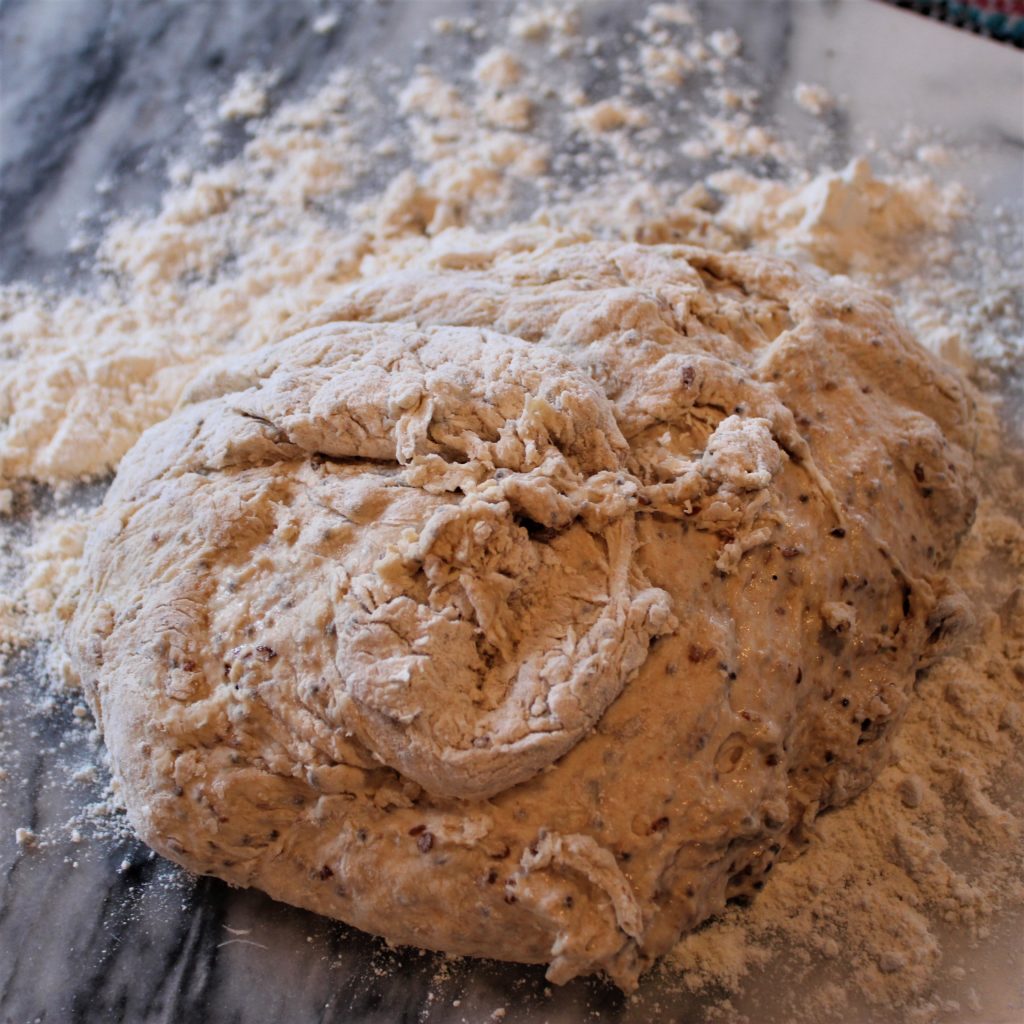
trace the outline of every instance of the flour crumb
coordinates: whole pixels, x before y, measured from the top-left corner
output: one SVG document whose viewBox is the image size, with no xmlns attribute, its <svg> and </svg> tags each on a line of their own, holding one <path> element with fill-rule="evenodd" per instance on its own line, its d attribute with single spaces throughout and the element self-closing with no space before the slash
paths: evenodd
<svg viewBox="0 0 1024 1024">
<path fill-rule="evenodd" d="M 915 157 L 920 164 L 942 168 L 947 167 L 952 163 L 953 158 L 949 149 L 941 144 L 926 144 L 916 148 Z"/>
<path fill-rule="evenodd" d="M 239 74 L 230 90 L 221 100 L 217 109 L 219 117 L 224 121 L 247 120 L 261 117 L 266 113 L 269 103 L 269 90 L 276 84 L 278 77 L 276 73 L 266 72 L 246 71 Z"/>
<path fill-rule="evenodd" d="M 782 158 L 786 156 L 785 149 L 771 131 L 761 125 L 751 123 L 748 117 L 742 115 L 734 118 L 706 118 L 705 123 L 708 133 L 708 140 L 713 150 L 734 157 L 749 157 L 757 158 L 771 156 Z"/>
<path fill-rule="evenodd" d="M 26 614 L 24 602 L 0 593 L 0 653 L 9 653 L 22 646 L 28 641 L 29 635 L 26 625 Z"/>
<path fill-rule="evenodd" d="M 694 17 L 689 7 L 685 3 L 677 2 L 675 3 L 655 3 L 648 9 L 648 20 L 674 26 L 691 26 L 694 22 Z"/>
<path fill-rule="evenodd" d="M 598 135 L 626 128 L 638 128 L 646 126 L 650 119 L 647 113 L 619 98 L 608 98 L 578 111 L 574 116 L 577 124 L 590 134 Z"/>
<path fill-rule="evenodd" d="M 478 109 L 484 121 L 493 126 L 518 131 L 526 131 L 531 125 L 533 110 L 533 104 L 529 97 L 519 94 L 496 96 L 486 96 L 478 103 Z"/>
<path fill-rule="evenodd" d="M 579 16 L 577 11 L 570 7 L 561 7 L 552 4 L 536 9 L 521 9 L 521 13 L 514 17 L 509 24 L 509 29 L 512 35 L 524 40 L 537 41 L 550 34 L 575 35 L 579 29 Z"/>
<path fill-rule="evenodd" d="M 719 56 L 725 58 L 735 58 L 741 53 L 742 43 L 738 34 L 732 29 L 711 32 L 707 38 L 707 43 L 711 50 Z"/>
<path fill-rule="evenodd" d="M 493 47 L 479 57 L 474 66 L 474 76 L 479 83 L 500 90 L 508 89 L 519 83 L 523 73 L 522 65 L 512 52 L 504 47 Z"/>
<path fill-rule="evenodd" d="M 795 86 L 793 95 L 796 102 L 802 109 L 820 118 L 834 106 L 834 97 L 822 86 L 815 84 L 800 82 Z"/>
<path fill-rule="evenodd" d="M 913 808 L 920 806 L 924 793 L 924 786 L 922 780 L 918 777 L 914 775 L 908 775 L 899 783 L 898 792 L 903 803 L 906 807 Z"/>
<path fill-rule="evenodd" d="M 436 121 L 464 119 L 466 115 L 466 108 L 460 96 L 459 90 L 441 79 L 439 75 L 428 67 L 419 67 L 399 96 L 399 109 L 404 113 L 413 113 L 422 115 Z"/>
<path fill-rule="evenodd" d="M 327 12 L 314 18 L 311 24 L 311 28 L 314 33 L 318 35 L 326 35 L 332 32 L 337 26 L 339 22 L 339 18 L 337 14 L 333 12 Z"/>
<path fill-rule="evenodd" d="M 18 846 L 24 849 L 30 849 L 35 847 L 39 841 L 37 835 L 32 829 L 25 827 L 18 827 L 15 831 L 15 840 Z"/>
<path fill-rule="evenodd" d="M 644 46 L 641 51 L 641 60 L 647 82 L 654 90 L 681 86 L 693 68 L 693 63 L 682 50 L 674 46 Z"/>
</svg>

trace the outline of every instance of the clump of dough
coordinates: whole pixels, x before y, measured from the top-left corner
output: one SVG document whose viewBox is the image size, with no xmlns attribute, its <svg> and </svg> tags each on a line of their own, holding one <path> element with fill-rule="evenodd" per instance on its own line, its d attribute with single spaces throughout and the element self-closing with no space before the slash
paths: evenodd
<svg viewBox="0 0 1024 1024">
<path fill-rule="evenodd" d="M 884 765 L 914 679 L 956 627 L 956 599 L 943 571 L 972 519 L 973 403 L 963 383 L 909 338 L 877 295 L 770 258 L 668 245 L 617 244 L 536 228 L 503 235 L 448 234 L 400 271 L 352 284 L 265 349 L 217 363 L 192 384 L 175 416 L 149 430 L 125 459 L 88 538 L 80 580 L 64 604 L 65 641 L 103 731 L 131 821 L 150 844 L 176 861 L 409 944 L 548 965 L 553 982 L 600 970 L 626 988 L 684 932 L 760 888 L 776 859 L 799 844 L 818 813 L 852 799 Z"/>
</svg>

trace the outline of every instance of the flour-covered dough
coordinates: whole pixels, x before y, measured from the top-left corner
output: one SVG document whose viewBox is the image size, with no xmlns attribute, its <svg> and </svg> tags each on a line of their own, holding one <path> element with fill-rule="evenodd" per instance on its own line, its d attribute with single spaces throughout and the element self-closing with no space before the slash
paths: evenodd
<svg viewBox="0 0 1024 1024">
<path fill-rule="evenodd" d="M 665 244 L 620 244 L 534 229 L 493 237 L 451 231 L 401 271 L 359 282 L 270 347 L 219 362 L 194 382 L 176 414 L 148 431 L 124 460 L 91 532 L 64 638 L 101 726 L 130 818 L 147 843 L 180 863 L 408 944 L 549 965 L 553 982 L 601 970 L 625 988 L 684 931 L 753 891 L 823 809 L 848 801 L 879 772 L 919 672 L 959 614 L 942 572 L 972 519 L 972 401 L 957 378 L 908 337 L 879 296 L 779 261 Z"/>
</svg>

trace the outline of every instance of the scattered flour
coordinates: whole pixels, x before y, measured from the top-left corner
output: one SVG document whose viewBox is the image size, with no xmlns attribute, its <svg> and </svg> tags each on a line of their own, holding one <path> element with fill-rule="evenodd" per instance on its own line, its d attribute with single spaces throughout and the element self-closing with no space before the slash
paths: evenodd
<svg viewBox="0 0 1024 1024">
<path fill-rule="evenodd" d="M 693 12 L 683 3 L 658 3 L 637 18 L 638 52 L 621 92 L 590 103 L 581 78 L 554 89 L 550 56 L 578 44 L 597 60 L 602 41 L 582 38 L 584 18 L 575 6 L 521 7 L 475 62 L 470 83 L 425 66 L 408 78 L 383 117 L 362 84 L 339 72 L 310 96 L 272 108 L 274 73 L 244 72 L 215 109 L 220 120 L 251 122 L 251 137 L 235 160 L 202 169 L 179 163 L 158 211 L 122 215 L 101 238 L 93 287 L 62 293 L 16 282 L 0 291 L 0 514 L 6 547 L 0 551 L 0 660 L 49 634 L 63 584 L 75 571 L 87 520 L 70 510 L 28 516 L 29 543 L 16 512 L 30 479 L 58 487 L 110 473 L 144 429 L 169 415 L 187 382 L 214 357 L 261 346 L 329 298 L 339 285 L 409 263 L 431 246 L 445 260 L 472 260 L 474 234 L 499 224 L 650 242 L 692 242 L 727 249 L 759 247 L 884 287 L 927 345 L 971 373 L 978 386 L 999 391 L 1021 357 L 1020 269 L 982 247 L 963 254 L 954 239 L 971 206 L 963 190 L 920 173 L 950 163 L 948 149 L 925 141 L 914 147 L 917 170 L 882 176 L 861 158 L 838 170 L 805 169 L 777 130 L 752 115 L 737 83 L 719 92 L 721 111 L 702 113 L 698 131 L 674 150 L 693 159 L 779 160 L 787 173 L 771 180 L 734 167 L 699 181 L 666 181 L 657 109 L 629 91 L 638 83 L 663 98 L 718 79 L 739 61 L 743 43 L 734 31 L 701 35 Z M 822 821 L 804 856 L 779 866 L 758 900 L 685 938 L 659 973 L 663 985 L 720 994 L 704 1021 L 757 1020 L 746 1001 L 758 972 L 782 973 L 793 990 L 793 1020 L 869 1019 L 895 1007 L 912 1024 L 951 1018 L 942 985 L 958 985 L 964 1004 L 978 1003 L 965 968 L 945 952 L 949 933 L 982 939 L 1002 909 L 1021 903 L 1024 599 L 1019 582 L 1024 566 L 1024 469 L 989 412 L 983 448 L 986 496 L 960 568 L 974 616 L 968 648 L 922 675 L 892 764 L 864 797 Z M 106 838 L 127 835 L 116 793 L 109 786 L 67 828 L 74 844 L 103 825 Z M 68 766 L 67 777 L 92 788 L 106 778 L 98 735 L 91 731 L 91 762 Z M 820 118 L 837 103 L 823 87 L 800 83 L 793 94 L 799 107 Z M 605 146 L 594 154 L 561 147 L 573 134 Z M 22 826 L 14 835 L 23 849 L 50 839 Z M 20 777 L 6 739 L 0 781 Z M 338 16 L 326 13 L 310 22 L 313 33 L 330 34 Z M 435 31 L 477 33 L 480 26 L 452 24 Z M 394 159 L 380 181 L 376 160 Z M 68 710 L 81 731 L 89 722 Z"/>
<path fill-rule="evenodd" d="M 956 221 L 966 213 L 966 196 L 961 186 L 941 186 L 924 176 L 889 179 L 874 176 L 869 162 L 860 156 L 839 171 L 823 173 L 795 185 L 755 178 L 732 169 L 712 175 L 708 183 L 722 192 L 726 200 L 719 214 L 720 222 L 754 241 L 795 257 L 810 260 L 833 272 L 890 273 L 904 272 L 912 254 L 907 242 L 926 231 L 940 240 L 949 235 Z M 932 248 L 927 256 L 934 261 L 939 252 Z M 946 244 L 942 249 L 947 256 L 951 252 Z"/>
</svg>

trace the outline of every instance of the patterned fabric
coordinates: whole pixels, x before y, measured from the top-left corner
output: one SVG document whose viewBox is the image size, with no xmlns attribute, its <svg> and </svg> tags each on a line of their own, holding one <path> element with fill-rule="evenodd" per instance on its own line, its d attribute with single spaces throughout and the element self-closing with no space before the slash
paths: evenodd
<svg viewBox="0 0 1024 1024">
<path fill-rule="evenodd" d="M 1024 0 L 885 0 L 897 6 L 924 14 L 1019 47 L 1024 47 Z"/>
</svg>

